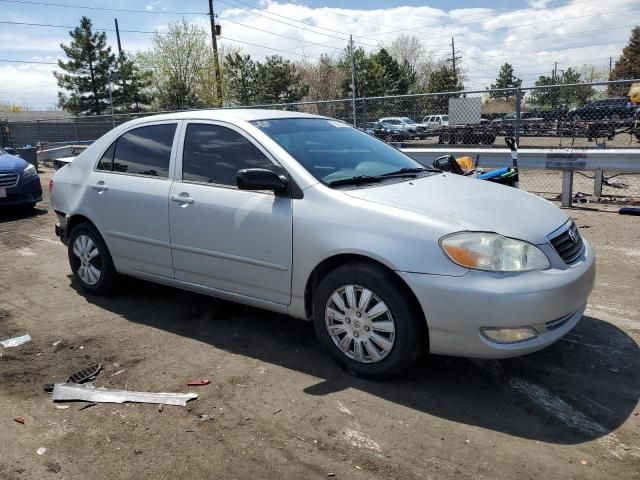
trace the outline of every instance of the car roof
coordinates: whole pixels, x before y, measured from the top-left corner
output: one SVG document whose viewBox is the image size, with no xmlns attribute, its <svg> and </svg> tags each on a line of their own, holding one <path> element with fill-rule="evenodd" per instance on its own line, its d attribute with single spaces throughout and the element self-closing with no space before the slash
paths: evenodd
<svg viewBox="0 0 640 480">
<path fill-rule="evenodd" d="M 277 119 L 304 118 L 327 118 L 322 116 L 304 113 L 280 110 L 264 109 L 250 109 L 231 108 L 227 109 L 209 109 L 193 110 L 147 116 L 133 120 L 133 122 L 140 123 L 151 120 L 213 120 L 232 121 L 236 120 L 249 121 Z"/>
</svg>

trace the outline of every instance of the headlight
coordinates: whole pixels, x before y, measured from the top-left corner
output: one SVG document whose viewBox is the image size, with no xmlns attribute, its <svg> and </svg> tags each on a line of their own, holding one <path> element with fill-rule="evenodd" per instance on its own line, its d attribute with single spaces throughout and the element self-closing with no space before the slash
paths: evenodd
<svg viewBox="0 0 640 480">
<path fill-rule="evenodd" d="M 505 237 L 494 233 L 476 232 L 461 232 L 443 237 L 440 241 L 441 246 L 447 255 L 454 263 L 467 268 L 487 271 L 504 272 L 518 272 L 534 270 L 544 270 L 550 267 L 549 261 L 545 254 L 538 248 L 530 243 Z"/>
<path fill-rule="evenodd" d="M 29 164 L 23 171 L 23 177 L 30 177 L 38 174 L 37 173 L 35 166 L 31 164 Z"/>
</svg>

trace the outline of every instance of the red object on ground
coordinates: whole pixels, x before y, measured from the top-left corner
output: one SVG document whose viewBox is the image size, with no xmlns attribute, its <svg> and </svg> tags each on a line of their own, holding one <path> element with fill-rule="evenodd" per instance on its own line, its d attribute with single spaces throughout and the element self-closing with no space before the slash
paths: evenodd
<svg viewBox="0 0 640 480">
<path fill-rule="evenodd" d="M 187 384 L 189 386 L 194 386 L 207 385 L 211 383 L 211 381 L 207 379 L 195 379 L 193 380 L 189 380 Z"/>
<path fill-rule="evenodd" d="M 15 420 L 16 422 L 24 425 L 25 424 L 25 420 L 24 417 L 19 416 L 14 418 L 14 422 Z"/>
</svg>

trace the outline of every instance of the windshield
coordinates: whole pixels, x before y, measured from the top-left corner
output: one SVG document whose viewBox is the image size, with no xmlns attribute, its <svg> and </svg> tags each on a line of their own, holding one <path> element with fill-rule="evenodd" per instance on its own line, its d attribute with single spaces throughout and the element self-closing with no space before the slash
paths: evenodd
<svg viewBox="0 0 640 480">
<path fill-rule="evenodd" d="M 416 124 L 416 122 L 412 119 L 407 117 L 403 117 L 402 120 L 404 123 L 409 124 Z"/>
<path fill-rule="evenodd" d="M 444 115 L 443 117 L 442 115 L 442 119 L 443 121 L 447 121 L 449 120 L 448 115 Z"/>
<path fill-rule="evenodd" d="M 326 184 L 354 177 L 373 177 L 392 173 L 402 169 L 424 169 L 423 165 L 396 149 L 375 138 L 340 121 L 318 118 L 295 118 L 291 119 L 262 120 L 251 122 L 273 139 L 313 175 L 317 179 Z"/>
</svg>

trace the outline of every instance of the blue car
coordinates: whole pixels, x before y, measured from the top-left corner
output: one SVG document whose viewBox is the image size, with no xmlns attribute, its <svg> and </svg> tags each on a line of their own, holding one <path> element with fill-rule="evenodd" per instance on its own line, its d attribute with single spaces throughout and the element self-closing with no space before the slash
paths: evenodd
<svg viewBox="0 0 640 480">
<path fill-rule="evenodd" d="M 22 206 L 30 208 L 35 207 L 36 203 L 42 201 L 42 189 L 39 176 L 35 167 L 18 156 L 10 155 L 0 148 L 0 207 L 9 206 Z"/>
</svg>

